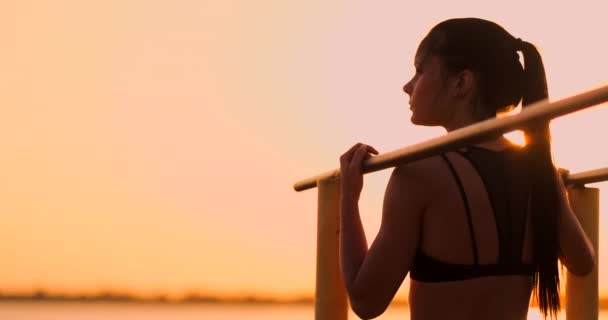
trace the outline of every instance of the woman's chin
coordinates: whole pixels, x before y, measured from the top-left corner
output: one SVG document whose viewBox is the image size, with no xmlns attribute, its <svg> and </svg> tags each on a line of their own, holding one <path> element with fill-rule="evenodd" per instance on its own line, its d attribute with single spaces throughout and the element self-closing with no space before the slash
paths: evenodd
<svg viewBox="0 0 608 320">
<path fill-rule="evenodd" d="M 429 120 L 431 119 L 425 119 L 415 115 L 416 114 L 412 114 L 410 120 L 412 124 L 422 126 L 439 126 L 442 125 Z"/>
<path fill-rule="evenodd" d="M 411 123 L 415 125 L 425 125 L 425 122 L 414 114 L 413 113 L 410 119 Z"/>
</svg>

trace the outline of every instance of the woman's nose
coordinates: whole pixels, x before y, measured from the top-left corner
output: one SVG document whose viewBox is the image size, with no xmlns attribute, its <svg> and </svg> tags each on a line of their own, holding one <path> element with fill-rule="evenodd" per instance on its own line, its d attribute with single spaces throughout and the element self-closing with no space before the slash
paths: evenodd
<svg viewBox="0 0 608 320">
<path fill-rule="evenodd" d="M 403 88 L 403 91 L 409 95 L 411 95 L 412 91 L 412 82 L 411 80 L 405 84 Z"/>
</svg>

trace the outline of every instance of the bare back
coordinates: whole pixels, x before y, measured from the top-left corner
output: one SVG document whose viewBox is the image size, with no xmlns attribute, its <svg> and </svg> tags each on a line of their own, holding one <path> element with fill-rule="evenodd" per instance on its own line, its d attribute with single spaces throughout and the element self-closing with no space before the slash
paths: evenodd
<svg viewBox="0 0 608 320">
<path fill-rule="evenodd" d="M 472 265 L 476 255 L 479 265 L 488 265 L 497 264 L 499 259 L 499 235 L 492 203 L 483 180 L 470 161 L 456 152 L 445 154 L 459 178 L 468 203 L 469 221 L 460 189 L 448 165 L 439 157 L 427 159 L 423 165 L 430 176 L 433 197 L 438 201 L 432 201 L 425 212 L 422 221 L 419 249 L 427 255 L 447 263 L 463 265 Z M 532 278 L 528 275 L 499 275 L 478 277 L 460 281 L 440 281 L 436 282 L 418 281 L 412 279 L 409 296 L 412 319 L 416 320 L 423 319 L 526 319 L 532 286 Z M 521 263 L 531 263 L 533 255 L 532 250 L 530 220 L 528 214 L 527 221 L 523 221 L 524 232 L 521 245 Z"/>
</svg>

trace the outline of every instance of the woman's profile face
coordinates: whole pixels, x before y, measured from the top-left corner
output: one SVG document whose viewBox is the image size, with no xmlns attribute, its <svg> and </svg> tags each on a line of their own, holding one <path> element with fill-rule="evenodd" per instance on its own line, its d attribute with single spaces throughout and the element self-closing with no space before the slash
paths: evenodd
<svg viewBox="0 0 608 320">
<path fill-rule="evenodd" d="M 412 113 L 411 122 L 416 125 L 433 126 L 438 126 L 443 125 L 447 115 L 446 108 L 449 104 L 446 99 L 447 95 L 444 91 L 444 87 L 445 77 L 441 70 L 442 66 L 440 58 L 436 55 L 426 55 L 419 52 L 416 56 L 414 64 L 416 69 L 416 72 L 412 79 L 404 86 L 403 90 L 408 94 L 410 98 L 409 102 Z"/>
</svg>

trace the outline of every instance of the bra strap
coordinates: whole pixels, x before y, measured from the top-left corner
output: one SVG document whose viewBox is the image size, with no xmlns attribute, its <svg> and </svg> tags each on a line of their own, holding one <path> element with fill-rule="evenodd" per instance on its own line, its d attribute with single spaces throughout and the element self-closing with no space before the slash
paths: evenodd
<svg viewBox="0 0 608 320">
<path fill-rule="evenodd" d="M 478 252 L 475 239 L 475 235 L 472 220 L 469 204 L 462 182 L 457 173 L 453 165 L 445 153 L 441 155 L 444 160 L 448 166 L 456 182 L 459 189 L 460 193 L 467 215 L 468 224 L 469 228 L 472 247 L 474 260 L 474 264 L 477 265 L 479 264 L 478 257 Z"/>
</svg>

